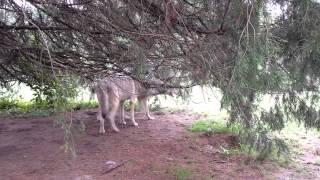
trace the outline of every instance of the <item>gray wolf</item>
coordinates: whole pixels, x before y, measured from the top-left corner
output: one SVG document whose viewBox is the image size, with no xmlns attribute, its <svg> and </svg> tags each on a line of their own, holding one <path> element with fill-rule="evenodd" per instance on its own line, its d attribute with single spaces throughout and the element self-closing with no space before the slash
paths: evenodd
<svg viewBox="0 0 320 180">
<path fill-rule="evenodd" d="M 99 133 L 105 133 L 104 124 L 105 119 L 108 119 L 110 121 L 111 127 L 115 132 L 120 132 L 115 123 L 115 116 L 120 106 L 120 122 L 126 124 L 124 116 L 124 107 L 123 105 L 125 100 L 130 100 L 131 121 L 134 126 L 138 126 L 138 124 L 135 120 L 134 113 L 134 109 L 136 98 L 138 100 L 144 113 L 148 119 L 154 119 L 150 114 L 149 109 L 147 103 L 148 97 L 160 94 L 171 93 L 165 88 L 161 87 L 163 84 L 163 82 L 159 80 L 152 83 L 158 85 L 155 87 L 151 87 L 147 88 L 141 83 L 132 79 L 131 77 L 125 76 L 114 76 L 112 77 L 107 77 L 103 79 L 97 81 L 95 88 L 99 105 L 99 109 L 98 113 L 97 118 L 100 122 L 100 126 Z"/>
</svg>

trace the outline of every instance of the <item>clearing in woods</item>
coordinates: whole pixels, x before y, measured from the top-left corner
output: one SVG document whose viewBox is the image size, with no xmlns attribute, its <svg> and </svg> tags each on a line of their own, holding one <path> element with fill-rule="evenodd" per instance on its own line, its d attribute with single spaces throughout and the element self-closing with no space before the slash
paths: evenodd
<svg viewBox="0 0 320 180">
<path fill-rule="evenodd" d="M 99 127 L 95 114 L 97 110 L 91 110 L 79 111 L 73 114 L 73 120 L 83 119 L 87 127 L 86 131 L 76 135 L 76 145 L 77 157 L 73 159 L 69 153 L 64 153 L 62 146 L 64 133 L 62 129 L 53 126 L 53 117 L 0 118 L 0 179 L 10 180 L 39 179 L 50 179 L 55 180 L 66 179 L 85 180 L 94 179 L 128 179 L 139 180 L 150 179 L 154 180 L 179 179 L 285 179 L 289 178 L 298 179 L 315 179 L 319 173 L 319 166 L 312 164 L 312 169 L 300 161 L 304 168 L 296 166 L 281 168 L 270 162 L 256 162 L 243 155 L 229 155 L 222 152 L 221 147 L 227 148 L 233 144 L 233 135 L 216 134 L 210 137 L 201 134 L 188 132 L 186 127 L 199 118 L 199 115 L 182 112 L 168 113 L 158 112 L 152 113 L 156 120 L 145 120 L 141 114 L 137 113 L 138 128 L 129 125 L 123 126 L 119 125 L 120 133 L 111 132 L 109 126 L 106 134 L 102 135 L 97 134 Z M 305 173 L 305 169 L 309 169 L 308 173 Z"/>
</svg>

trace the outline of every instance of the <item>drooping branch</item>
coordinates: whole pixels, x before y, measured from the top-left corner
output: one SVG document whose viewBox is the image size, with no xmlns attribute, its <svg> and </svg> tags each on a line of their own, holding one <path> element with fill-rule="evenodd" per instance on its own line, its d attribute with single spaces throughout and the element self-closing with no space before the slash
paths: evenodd
<svg viewBox="0 0 320 180">
<path fill-rule="evenodd" d="M 27 30 L 36 31 L 38 30 L 37 27 L 27 25 L 17 26 L 4 25 L 0 25 L 0 30 Z M 58 27 L 54 27 L 46 26 L 48 27 L 40 26 L 39 25 L 40 30 L 47 31 L 71 31 L 71 29 L 70 28 Z"/>
<path fill-rule="evenodd" d="M 193 84 L 201 78 L 201 83 L 208 82 L 214 84 L 221 84 L 229 77 L 222 77 L 230 72 L 232 68 L 225 68 L 233 64 L 235 53 L 237 48 L 230 40 L 237 32 L 230 27 L 234 25 L 237 19 L 232 18 L 238 14 L 236 5 L 230 1 L 206 1 L 195 3 L 188 1 L 180 1 L 124 0 L 75 1 L 71 3 L 57 0 L 53 1 L 28 0 L 25 8 L 10 0 L 2 7 L 10 10 L 10 16 L 15 16 L 16 22 L 12 24 L 7 21 L 0 21 L 0 33 L 15 35 L 2 42 L 6 44 L 15 44 L 8 49 L 19 51 L 19 60 L 11 58 L 9 62 L 15 62 L 18 67 L 22 61 L 29 59 L 45 67 L 49 64 L 48 55 L 44 50 L 44 43 L 39 31 L 43 32 L 52 52 L 52 65 L 59 69 L 68 70 L 83 76 L 94 78 L 106 74 L 121 73 L 142 78 L 141 74 L 149 72 L 162 75 L 164 80 L 171 76 L 171 82 L 179 83 L 171 86 L 178 86 L 181 80 L 188 81 L 186 85 Z M 23 21 L 25 18 L 21 12 L 26 12 L 25 16 L 33 23 L 31 25 Z M 166 21 L 171 23 L 165 28 Z M 33 48 L 38 51 L 29 51 Z M 209 12 L 208 7 L 214 11 Z M 242 6 L 247 7 L 244 2 Z"/>
</svg>

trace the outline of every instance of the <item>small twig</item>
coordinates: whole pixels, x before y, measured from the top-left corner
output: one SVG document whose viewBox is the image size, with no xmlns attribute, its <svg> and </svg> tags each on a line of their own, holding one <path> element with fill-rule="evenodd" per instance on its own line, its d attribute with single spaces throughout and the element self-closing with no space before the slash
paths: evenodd
<svg viewBox="0 0 320 180">
<path fill-rule="evenodd" d="M 131 160 L 126 160 L 124 161 L 123 161 L 120 163 L 112 167 L 102 171 L 102 174 L 106 174 L 109 173 L 114 170 L 122 166 L 129 161 Z"/>
<path fill-rule="evenodd" d="M 219 163 L 227 163 L 227 161 L 215 160 L 213 160 L 214 162 Z"/>
</svg>

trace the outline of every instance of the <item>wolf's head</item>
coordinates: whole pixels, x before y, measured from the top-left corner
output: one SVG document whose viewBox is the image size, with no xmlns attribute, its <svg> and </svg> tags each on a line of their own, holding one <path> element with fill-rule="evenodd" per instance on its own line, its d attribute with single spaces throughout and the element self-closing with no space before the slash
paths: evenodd
<svg viewBox="0 0 320 180">
<path fill-rule="evenodd" d="M 148 88 L 150 93 L 154 94 L 152 95 L 164 94 L 172 96 L 175 94 L 177 94 L 178 90 L 174 88 L 167 87 L 167 85 L 162 81 L 158 79 L 154 80 L 151 80 L 150 83 L 154 84 L 149 88 Z"/>
<path fill-rule="evenodd" d="M 173 96 L 178 93 L 178 90 L 174 88 L 162 87 L 161 87 L 158 89 L 159 93 L 159 94 L 163 94 Z"/>
</svg>

